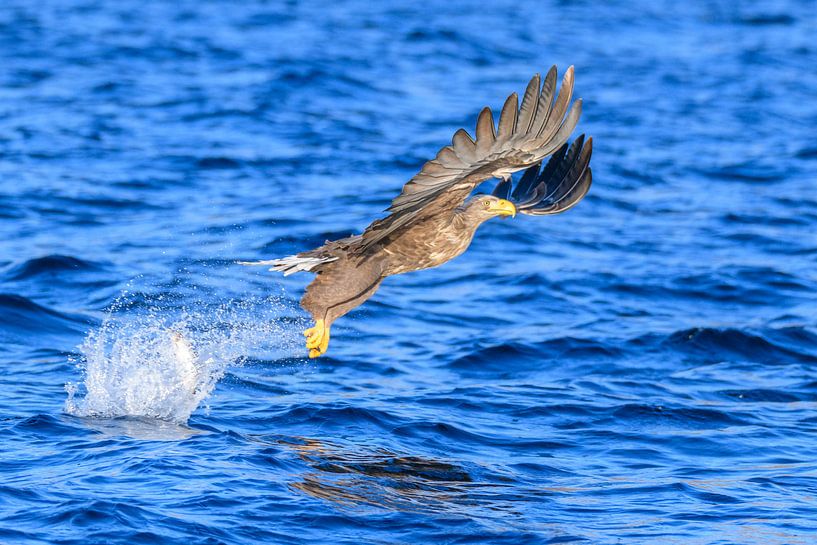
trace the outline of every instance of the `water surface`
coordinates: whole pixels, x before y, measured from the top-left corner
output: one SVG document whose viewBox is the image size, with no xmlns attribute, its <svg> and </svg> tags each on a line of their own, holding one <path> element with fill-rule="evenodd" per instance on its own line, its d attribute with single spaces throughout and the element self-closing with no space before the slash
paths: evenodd
<svg viewBox="0 0 817 545">
<path fill-rule="evenodd" d="M 7 0 L 0 9 L 0 519 L 0 543 L 114 544 L 377 543 L 807 544 L 816 541 L 817 323 L 817 142 L 817 22 L 811 2 L 544 2 L 436 2 L 423 13 L 414 3 L 134 2 Z M 500 107 L 505 97 L 552 64 L 576 66 L 576 94 L 586 101 L 580 130 L 595 137 L 594 185 L 584 202 L 564 215 L 488 222 L 467 254 L 439 269 L 388 279 L 373 300 L 336 324 L 328 357 L 308 362 L 299 332 L 309 324 L 296 303 L 309 276 L 281 277 L 232 262 L 287 255 L 363 229 L 460 125 L 471 129 L 481 106 Z M 202 372 L 191 380 L 171 343 L 177 332 L 198 352 Z"/>
</svg>

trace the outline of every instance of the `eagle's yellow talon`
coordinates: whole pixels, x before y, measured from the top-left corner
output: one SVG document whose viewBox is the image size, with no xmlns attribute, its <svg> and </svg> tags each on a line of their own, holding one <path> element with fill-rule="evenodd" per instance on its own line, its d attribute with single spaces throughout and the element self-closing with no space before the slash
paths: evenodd
<svg viewBox="0 0 817 545">
<path fill-rule="evenodd" d="M 321 342 L 322 338 L 321 333 L 314 333 L 306 339 L 306 347 L 310 349 L 313 348 L 318 348 Z"/>
<path fill-rule="evenodd" d="M 325 323 L 324 320 L 317 320 L 315 326 L 304 331 L 304 333 L 307 337 L 306 342 L 306 348 L 310 350 L 309 355 L 310 358 L 314 358 L 319 356 L 326 351 L 328 347 L 329 337 L 329 328 L 325 327 Z"/>
<path fill-rule="evenodd" d="M 327 352 L 330 338 L 330 333 L 328 328 L 327 328 L 324 333 L 323 337 L 318 348 L 322 354 Z"/>
</svg>

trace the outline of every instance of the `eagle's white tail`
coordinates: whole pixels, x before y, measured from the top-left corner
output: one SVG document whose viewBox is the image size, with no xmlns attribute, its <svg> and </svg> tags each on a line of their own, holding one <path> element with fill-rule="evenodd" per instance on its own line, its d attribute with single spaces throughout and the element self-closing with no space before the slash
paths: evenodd
<svg viewBox="0 0 817 545">
<path fill-rule="evenodd" d="M 239 261 L 237 264 L 251 266 L 271 266 L 269 270 L 281 272 L 286 276 L 302 271 L 308 272 L 313 270 L 318 265 L 334 261 L 339 258 L 331 256 L 321 257 L 310 257 L 294 255 L 278 259 L 249 262 Z"/>
</svg>

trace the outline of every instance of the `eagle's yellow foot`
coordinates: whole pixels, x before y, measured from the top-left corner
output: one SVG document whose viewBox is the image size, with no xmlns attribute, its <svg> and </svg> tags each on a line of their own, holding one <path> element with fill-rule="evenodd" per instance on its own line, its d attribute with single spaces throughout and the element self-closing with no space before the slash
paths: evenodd
<svg viewBox="0 0 817 545">
<path fill-rule="evenodd" d="M 319 345 L 325 331 L 324 320 L 317 320 L 314 327 L 306 329 L 303 333 L 306 338 L 306 348 L 315 348 Z"/>
<path fill-rule="evenodd" d="M 304 331 L 304 335 L 307 337 L 306 342 L 306 348 L 309 349 L 309 358 L 316 358 L 323 354 L 327 351 L 330 337 L 329 328 L 325 326 L 324 320 L 317 320 L 315 326 Z"/>
</svg>

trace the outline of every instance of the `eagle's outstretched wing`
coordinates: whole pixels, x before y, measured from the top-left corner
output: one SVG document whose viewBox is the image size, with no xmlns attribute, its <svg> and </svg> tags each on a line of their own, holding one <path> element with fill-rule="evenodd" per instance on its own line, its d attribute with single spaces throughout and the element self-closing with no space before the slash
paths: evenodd
<svg viewBox="0 0 817 545">
<path fill-rule="evenodd" d="M 478 116 L 475 141 L 463 128 L 454 133 L 451 146 L 445 146 L 407 183 L 388 209 L 390 215 L 373 223 L 364 232 L 357 248 L 360 253 L 365 253 L 405 226 L 429 214 L 459 206 L 478 184 L 491 178 L 508 179 L 512 173 L 537 164 L 565 144 L 578 122 L 581 112 L 581 98 L 570 104 L 574 82 L 572 65 L 565 73 L 559 92 L 554 101 L 557 73 L 555 65 L 549 70 L 542 83 L 537 73 L 528 84 L 520 106 L 515 92 L 504 103 L 497 128 L 490 108 L 484 108 Z"/>
</svg>

